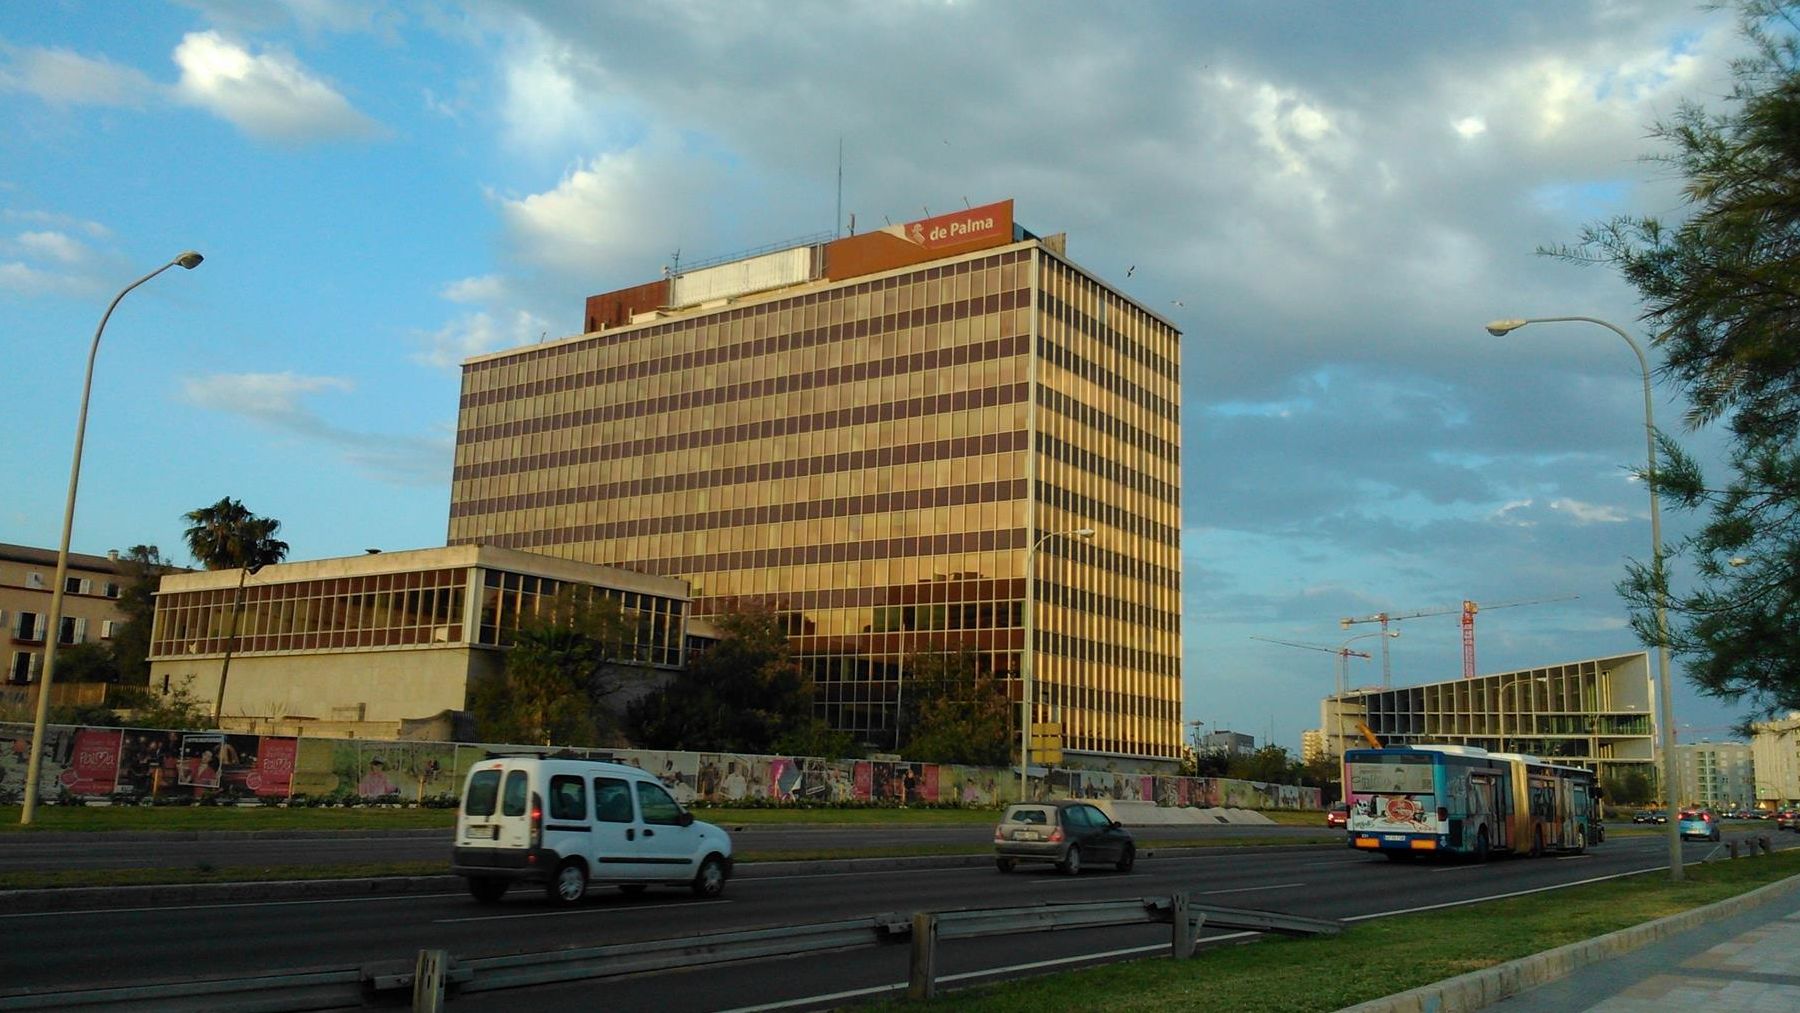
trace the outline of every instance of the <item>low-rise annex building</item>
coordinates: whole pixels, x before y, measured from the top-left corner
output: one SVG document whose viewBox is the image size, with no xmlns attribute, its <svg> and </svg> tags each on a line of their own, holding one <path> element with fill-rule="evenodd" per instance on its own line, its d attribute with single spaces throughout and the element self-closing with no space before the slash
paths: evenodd
<svg viewBox="0 0 1800 1013">
<path fill-rule="evenodd" d="M 5 650 L 0 660 L 5 666 L 0 682 L 6 689 L 0 698 L 15 703 L 35 698 L 26 687 L 40 680 L 44 651 L 50 633 L 47 628 L 57 563 L 57 550 L 0 543 L 0 626 L 5 632 Z M 103 555 L 70 552 L 57 643 L 63 647 L 108 641 L 127 618 L 118 605 L 127 577 L 126 565 L 116 550 Z M 53 701 L 67 693 L 53 691 Z"/>
<path fill-rule="evenodd" d="M 570 584 L 591 587 L 619 600 L 635 631 L 630 657 L 661 679 L 683 665 L 691 594 L 685 581 L 485 545 L 464 545 L 277 564 L 252 571 L 237 569 L 170 575 L 160 585 L 150 651 L 152 691 L 186 691 L 204 706 L 216 707 L 226 730 L 368 737 L 444 734 L 448 714 L 465 710 L 477 681 L 498 676 L 519 619 Z"/>
</svg>

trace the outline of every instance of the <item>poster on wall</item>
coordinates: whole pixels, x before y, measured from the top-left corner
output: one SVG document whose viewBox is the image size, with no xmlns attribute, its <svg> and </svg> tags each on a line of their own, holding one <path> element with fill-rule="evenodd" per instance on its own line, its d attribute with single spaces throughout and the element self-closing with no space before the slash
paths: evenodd
<svg viewBox="0 0 1800 1013">
<path fill-rule="evenodd" d="M 221 785 L 223 762 L 222 754 L 225 746 L 224 735 L 216 732 L 195 733 L 191 732 L 182 734 L 179 752 L 177 784 L 203 790 L 217 789 Z"/>
<path fill-rule="evenodd" d="M 73 731 L 73 747 L 67 764 L 57 779 L 61 788 L 75 795 L 94 796 L 110 795 L 114 791 L 119 768 L 122 731 L 117 729 L 102 729 L 80 728 Z"/>
</svg>

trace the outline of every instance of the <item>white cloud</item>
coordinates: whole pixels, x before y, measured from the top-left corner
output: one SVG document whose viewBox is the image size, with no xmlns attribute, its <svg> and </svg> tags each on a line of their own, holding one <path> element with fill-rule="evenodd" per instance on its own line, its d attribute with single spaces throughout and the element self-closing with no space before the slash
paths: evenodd
<svg viewBox="0 0 1800 1013">
<path fill-rule="evenodd" d="M 514 310 L 499 319 L 487 312 L 470 313 L 422 337 L 426 349 L 413 357 L 415 361 L 441 368 L 456 368 L 467 358 L 503 348 L 541 340 L 548 336 L 549 325 L 546 320 L 526 310 Z"/>
<path fill-rule="evenodd" d="M 21 233 L 16 240 L 17 245 L 30 255 L 57 261 L 63 264 L 76 264 L 86 261 L 91 253 L 83 243 L 59 232 L 45 231 Z"/>
<path fill-rule="evenodd" d="M 341 94 L 313 75 L 290 54 L 267 51 L 257 55 L 211 31 L 187 34 L 172 55 L 182 72 L 177 93 L 186 101 L 214 113 L 253 137 L 289 143 L 367 137 L 379 132 L 375 123 L 353 108 Z"/>
<path fill-rule="evenodd" d="M 1487 132 L 1487 123 L 1481 116 L 1466 116 L 1455 121 L 1452 125 L 1452 129 L 1461 137 L 1465 139 L 1471 139 Z"/>
<path fill-rule="evenodd" d="M 504 298 L 508 288 L 506 280 L 497 275 L 486 275 L 466 278 L 447 284 L 440 294 L 446 300 L 458 303 L 493 302 Z"/>
<path fill-rule="evenodd" d="M 1630 519 L 1625 512 L 1616 507 L 1602 504 L 1593 504 L 1565 498 L 1560 498 L 1550 502 L 1551 509 L 1564 513 L 1580 523 L 1621 523 Z"/>
<path fill-rule="evenodd" d="M 181 398 L 190 404 L 274 423 L 292 422 L 311 416 L 301 403 L 301 396 L 325 391 L 350 391 L 354 387 L 348 380 L 332 377 L 306 376 L 289 373 L 266 374 L 249 373 L 245 374 L 220 374 L 183 380 Z"/>
<path fill-rule="evenodd" d="M 81 231 L 94 238 L 108 238 L 112 232 L 100 223 L 51 212 L 7 208 L 0 210 L 0 219 Z"/>
<path fill-rule="evenodd" d="M 96 105 L 141 108 L 161 93 L 162 87 L 138 70 L 100 58 L 86 57 L 65 48 L 14 50 L 19 54 L 10 68 L 0 69 L 0 87 L 26 91 L 48 102 L 71 105 Z"/>
<path fill-rule="evenodd" d="M 183 380 L 179 397 L 188 404 L 245 418 L 281 434 L 330 447 L 348 461 L 379 479 L 403 485 L 440 486 L 448 472 L 452 441 L 441 434 L 428 437 L 362 432 L 337 427 L 304 402 L 308 395 L 333 392 L 348 393 L 356 389 L 350 381 L 335 377 L 281 373 L 217 374 Z"/>
<path fill-rule="evenodd" d="M 633 275 L 652 275 L 683 235 L 714 235 L 707 220 L 709 206 L 703 195 L 718 181 L 711 162 L 653 144 L 621 152 L 602 155 L 565 174 L 554 189 L 502 202 L 502 215 L 520 257 L 550 272 L 589 282 L 600 268 L 617 266 Z"/>
</svg>

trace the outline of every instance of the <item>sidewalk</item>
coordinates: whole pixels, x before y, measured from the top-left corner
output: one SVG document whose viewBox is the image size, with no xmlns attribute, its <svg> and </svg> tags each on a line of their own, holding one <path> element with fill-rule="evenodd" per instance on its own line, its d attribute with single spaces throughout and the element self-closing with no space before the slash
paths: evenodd
<svg viewBox="0 0 1800 1013">
<path fill-rule="evenodd" d="M 1690 1013 L 1775 1013 L 1800 1009 L 1800 877 L 1793 877 L 1715 904 L 1349 1008 L 1356 1013 L 1408 1013 L 1488 1009 L 1501 1013 L 1650 1013 L 1657 1010 Z"/>
</svg>

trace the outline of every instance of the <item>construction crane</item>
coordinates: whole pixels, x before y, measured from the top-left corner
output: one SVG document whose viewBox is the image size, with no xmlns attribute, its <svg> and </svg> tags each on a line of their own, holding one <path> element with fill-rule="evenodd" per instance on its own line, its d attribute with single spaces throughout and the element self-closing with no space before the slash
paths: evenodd
<svg viewBox="0 0 1800 1013">
<path fill-rule="evenodd" d="M 1367 660 L 1373 657 L 1367 652 L 1352 650 L 1347 647 L 1334 647 L 1275 639 L 1252 635 L 1251 639 L 1297 648 L 1321 651 L 1339 656 L 1339 667 L 1337 687 L 1338 695 L 1342 696 L 1345 691 L 1348 679 L 1348 658 L 1359 657 Z"/>
<path fill-rule="evenodd" d="M 1346 617 L 1339 620 L 1340 628 L 1348 629 L 1352 624 L 1380 622 L 1382 631 L 1386 632 L 1389 623 L 1408 619 L 1460 613 L 1462 637 L 1464 679 L 1472 679 L 1475 674 L 1474 616 L 1482 609 L 1497 609 L 1577 599 L 1579 595 L 1570 594 L 1481 605 L 1471 600 L 1464 600 L 1459 607 L 1427 609 L 1398 613 L 1383 612 L 1361 617 Z M 1383 688 L 1391 687 L 1391 666 L 1386 637 L 1382 640 L 1383 658 Z"/>
</svg>

